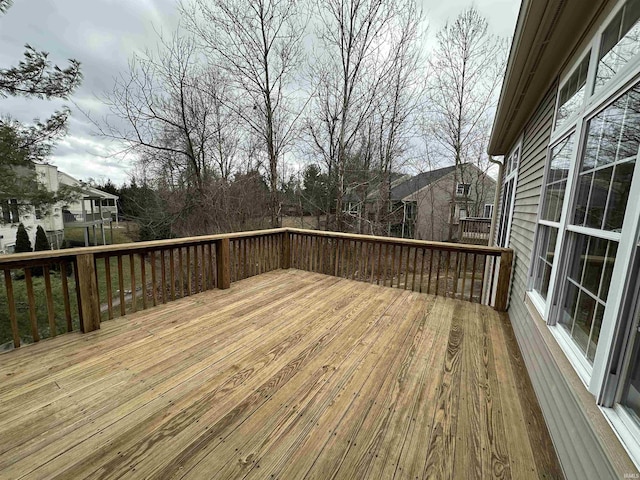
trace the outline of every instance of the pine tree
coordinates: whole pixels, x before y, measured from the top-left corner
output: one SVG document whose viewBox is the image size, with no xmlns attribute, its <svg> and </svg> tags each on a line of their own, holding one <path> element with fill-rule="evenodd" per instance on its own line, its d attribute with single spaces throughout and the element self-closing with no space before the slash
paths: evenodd
<svg viewBox="0 0 640 480">
<path fill-rule="evenodd" d="M 30 240 L 27 232 L 23 224 L 20 222 L 17 232 L 16 236 L 15 253 L 32 252 L 32 248 Z"/>
<path fill-rule="evenodd" d="M 47 237 L 45 232 L 42 226 L 38 225 L 36 233 L 35 244 L 34 251 L 46 251 L 51 249 L 50 244 Z"/>
</svg>

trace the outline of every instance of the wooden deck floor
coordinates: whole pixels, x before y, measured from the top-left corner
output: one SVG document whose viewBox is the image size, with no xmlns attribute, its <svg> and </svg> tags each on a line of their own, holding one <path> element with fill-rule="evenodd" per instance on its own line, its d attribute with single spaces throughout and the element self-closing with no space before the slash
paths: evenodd
<svg viewBox="0 0 640 480">
<path fill-rule="evenodd" d="M 233 284 L 230 290 L 208 292 L 103 324 L 101 330 L 84 335 L 70 334 L 0 355 L 0 478 L 216 478 L 278 479 L 505 478 L 558 478 L 562 475 L 506 316 L 502 317 L 488 307 L 295 270 L 271 272 Z"/>
</svg>

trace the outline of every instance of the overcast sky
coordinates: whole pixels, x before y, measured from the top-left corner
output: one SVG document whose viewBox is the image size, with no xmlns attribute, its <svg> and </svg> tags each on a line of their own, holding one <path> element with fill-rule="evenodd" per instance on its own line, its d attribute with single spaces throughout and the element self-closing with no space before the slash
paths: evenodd
<svg viewBox="0 0 640 480">
<path fill-rule="evenodd" d="M 21 59 L 25 42 L 37 49 L 50 52 L 50 59 L 62 66 L 69 57 L 81 61 L 84 78 L 82 85 L 73 96 L 73 102 L 96 118 L 106 114 L 98 98 L 113 87 L 113 78 L 126 69 L 128 60 L 133 53 L 155 44 L 155 30 L 172 31 L 177 25 L 176 0 L 14 0 L 14 5 L 0 19 L 0 68 L 14 65 Z M 74 177 L 85 180 L 91 177 L 102 180 L 110 178 L 119 184 L 127 180 L 130 166 L 127 160 L 110 154 L 118 148 L 96 135 L 92 126 L 83 115 L 67 102 L 73 111 L 69 123 L 69 135 L 56 146 L 51 162 Z M 513 33 L 520 4 L 520 0 L 476 0 L 473 4 L 488 19 L 493 33 L 510 37 Z M 27 123 L 35 118 L 44 119 L 66 102 L 0 98 L 0 115 L 9 115 Z M 431 36 L 448 20 L 452 19 L 463 9 L 472 3 L 467 0 L 422 0 Z"/>
</svg>

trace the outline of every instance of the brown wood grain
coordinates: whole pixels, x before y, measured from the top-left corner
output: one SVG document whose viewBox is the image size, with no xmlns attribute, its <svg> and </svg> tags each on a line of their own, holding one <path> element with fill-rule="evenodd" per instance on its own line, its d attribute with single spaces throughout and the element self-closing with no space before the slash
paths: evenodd
<svg viewBox="0 0 640 480">
<path fill-rule="evenodd" d="M 482 305 L 291 269 L 268 272 L 232 284 L 228 290 L 213 290 L 103 323 L 101 329 L 84 335 L 65 335 L 2 355 L 0 395 L 0 470 L 5 478 L 214 478 L 218 479 L 309 478 L 562 478 L 555 456 L 506 315 Z"/>
</svg>

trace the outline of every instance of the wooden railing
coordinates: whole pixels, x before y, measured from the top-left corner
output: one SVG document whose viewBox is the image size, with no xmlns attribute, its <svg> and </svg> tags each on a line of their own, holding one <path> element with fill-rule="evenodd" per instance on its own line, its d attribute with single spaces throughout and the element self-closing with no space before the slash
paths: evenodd
<svg viewBox="0 0 640 480">
<path fill-rule="evenodd" d="M 466 218 L 464 219 L 460 219 L 459 224 L 458 240 L 463 242 L 468 241 L 472 243 L 482 243 L 487 244 L 489 237 L 491 225 L 491 218 Z"/>
<path fill-rule="evenodd" d="M 381 285 L 491 305 L 498 311 L 506 310 L 513 252 L 509 249 L 448 243 L 410 240 L 387 237 L 379 237 L 309 230 L 289 229 L 291 246 L 291 267 Z"/>
<path fill-rule="evenodd" d="M 268 230 L 135 243 L 0 256 L 0 345 L 11 340 L 14 347 L 70 331 L 90 332 L 99 328 L 101 321 L 122 316 L 214 288 L 225 289 L 233 282 L 281 268 L 295 268 L 388 286 L 492 305 L 501 312 L 506 309 L 512 258 L 512 250 L 469 245 L 440 243 L 294 229 Z"/>
</svg>

